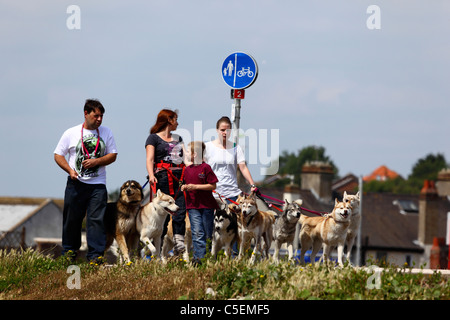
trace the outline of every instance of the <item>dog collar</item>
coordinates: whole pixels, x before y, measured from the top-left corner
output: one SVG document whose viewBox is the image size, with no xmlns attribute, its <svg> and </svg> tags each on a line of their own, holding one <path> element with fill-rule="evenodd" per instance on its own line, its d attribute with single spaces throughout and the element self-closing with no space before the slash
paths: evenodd
<svg viewBox="0 0 450 320">
<path fill-rule="evenodd" d="M 345 224 L 350 222 L 348 221 L 341 221 L 337 220 L 333 217 L 331 216 L 327 216 L 326 219 L 330 218 L 334 220 L 336 224 L 337 223 L 340 223 Z"/>
<path fill-rule="evenodd" d="M 251 215 L 250 218 L 247 223 L 247 227 L 248 227 L 255 215 Z"/>
<path fill-rule="evenodd" d="M 138 200 L 135 201 L 125 202 L 119 199 L 119 202 L 123 204 L 137 204 L 141 202 L 142 201 L 136 201 Z"/>
</svg>

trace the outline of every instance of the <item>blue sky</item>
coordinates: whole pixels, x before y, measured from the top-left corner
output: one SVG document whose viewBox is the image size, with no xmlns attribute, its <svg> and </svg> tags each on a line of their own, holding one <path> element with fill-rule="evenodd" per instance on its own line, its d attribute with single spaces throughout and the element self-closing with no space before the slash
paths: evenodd
<svg viewBox="0 0 450 320">
<path fill-rule="evenodd" d="M 443 153 L 450 162 L 449 90 L 450 76 L 450 3 L 446 1 L 224 1 L 6 1 L 0 0 L 0 105 L 1 111 L 0 196 L 63 197 L 66 175 L 53 161 L 53 151 L 64 130 L 83 121 L 83 105 L 86 98 L 99 98 L 106 110 L 103 124 L 113 130 L 119 151 L 117 162 L 108 167 L 108 189 L 113 190 L 130 178 L 145 183 L 145 140 L 159 110 L 164 107 L 178 108 L 180 128 L 192 132 L 196 121 L 202 121 L 202 129 L 213 128 L 221 115 L 230 115 L 231 105 L 230 90 L 221 78 L 221 67 L 224 59 L 233 52 L 242 51 L 252 55 L 258 63 L 259 75 L 254 85 L 246 90 L 246 98 L 242 100 L 241 127 L 245 130 L 279 130 L 279 151 L 293 152 L 310 145 L 324 146 L 341 174 L 366 175 L 382 164 L 406 177 L 416 161 L 430 153 Z M 80 30 L 69 30 L 66 25 L 68 7 L 74 4 L 80 7 Z M 381 9 L 380 30 L 367 29 L 366 20 L 371 16 L 365 11 L 373 3 Z M 249 167 L 256 179 L 261 179 L 259 164 Z"/>
</svg>

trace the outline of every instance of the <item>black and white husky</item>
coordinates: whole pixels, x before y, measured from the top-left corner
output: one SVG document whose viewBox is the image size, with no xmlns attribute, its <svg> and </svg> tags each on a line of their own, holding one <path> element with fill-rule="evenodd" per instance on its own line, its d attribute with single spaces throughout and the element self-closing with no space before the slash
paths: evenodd
<svg viewBox="0 0 450 320">
<path fill-rule="evenodd" d="M 225 254 L 227 257 L 231 257 L 231 252 L 233 244 L 238 240 L 238 230 L 237 217 L 235 213 L 231 211 L 227 204 L 219 200 L 217 201 L 220 208 L 216 210 L 214 220 L 214 225 L 211 254 L 213 258 L 216 258 L 217 253 L 225 246 Z"/>
<path fill-rule="evenodd" d="M 274 253 L 273 257 L 274 261 L 279 262 L 279 251 L 283 243 L 287 243 L 288 253 L 288 258 L 289 260 L 293 258 L 293 245 L 295 234 L 296 226 L 300 217 L 302 200 L 300 199 L 290 203 L 286 199 L 284 210 L 282 214 L 278 216 L 275 222 L 273 230 L 274 242 Z"/>
</svg>

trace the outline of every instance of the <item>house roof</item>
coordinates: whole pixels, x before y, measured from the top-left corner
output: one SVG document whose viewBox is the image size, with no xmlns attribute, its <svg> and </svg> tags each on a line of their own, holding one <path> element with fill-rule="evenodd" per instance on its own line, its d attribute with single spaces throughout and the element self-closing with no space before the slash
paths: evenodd
<svg viewBox="0 0 450 320">
<path fill-rule="evenodd" d="M 364 193 L 362 199 L 362 223 L 361 227 L 362 241 L 362 246 L 411 251 L 423 251 L 422 247 L 417 244 L 419 220 L 419 214 L 413 210 L 407 210 L 401 205 L 410 202 L 412 208 L 419 207 L 419 195 L 402 195 L 387 193 Z M 445 220 L 446 212 L 450 211 L 450 203 L 445 197 L 441 197 L 440 202 L 442 220 Z M 439 233 L 445 234 L 442 228 Z M 445 227 L 445 223 L 439 223 L 442 225 Z"/>
<path fill-rule="evenodd" d="M 358 187 L 359 183 L 359 178 L 352 174 L 348 174 L 342 178 L 335 180 L 332 184 L 331 189 L 336 192 L 342 194 L 344 191 L 351 192 L 356 188 Z"/>
<path fill-rule="evenodd" d="M 13 230 L 19 224 L 28 219 L 50 202 L 53 201 L 61 208 L 61 200 L 54 200 L 43 198 L 32 198 L 0 197 L 0 232 L 4 232 Z"/>
<path fill-rule="evenodd" d="M 396 172 L 390 169 L 384 165 L 382 165 L 373 171 L 370 175 L 363 177 L 363 180 L 366 181 L 379 180 L 383 181 L 389 179 L 393 179 L 399 176 L 400 175 Z"/>
<path fill-rule="evenodd" d="M 0 204 L 0 231 L 9 231 L 11 228 L 19 223 L 37 209 L 40 205 L 18 205 Z"/>
</svg>

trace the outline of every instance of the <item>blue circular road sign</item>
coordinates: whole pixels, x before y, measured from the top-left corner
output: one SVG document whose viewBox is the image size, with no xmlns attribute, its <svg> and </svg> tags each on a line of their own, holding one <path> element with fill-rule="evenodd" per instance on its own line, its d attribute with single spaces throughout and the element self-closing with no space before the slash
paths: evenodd
<svg viewBox="0 0 450 320">
<path fill-rule="evenodd" d="M 253 84 L 257 77 L 258 73 L 258 67 L 256 61 L 249 55 L 245 53 L 241 52 L 237 52 L 231 54 L 227 57 L 223 63 L 221 72 L 223 79 L 227 85 L 234 89 L 244 89 L 249 87 Z"/>
</svg>

